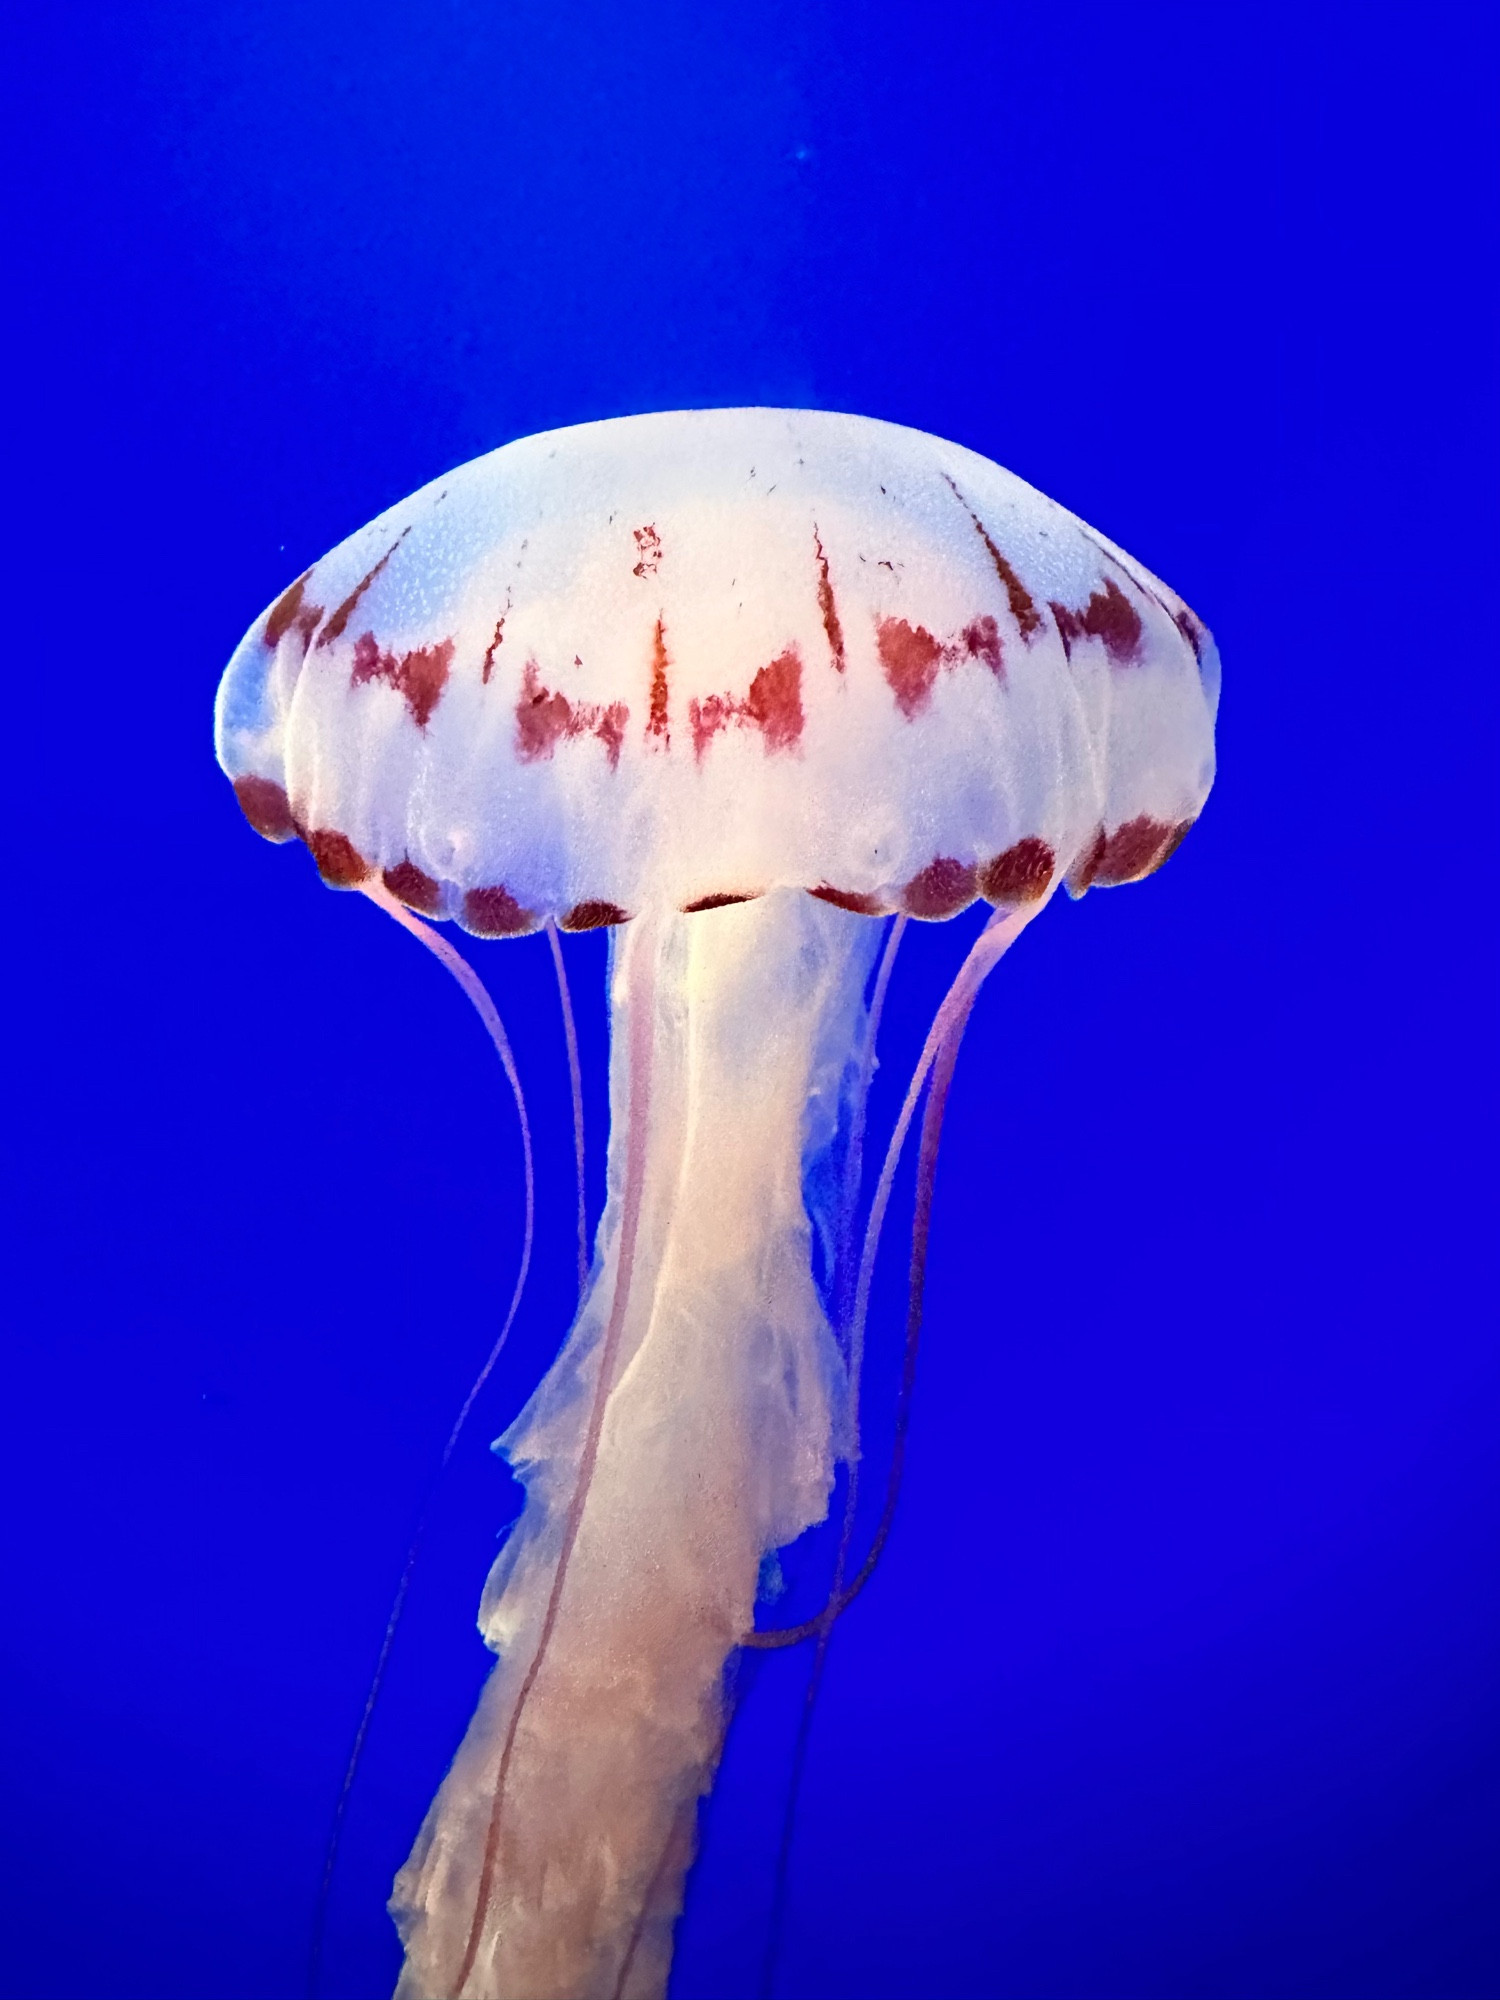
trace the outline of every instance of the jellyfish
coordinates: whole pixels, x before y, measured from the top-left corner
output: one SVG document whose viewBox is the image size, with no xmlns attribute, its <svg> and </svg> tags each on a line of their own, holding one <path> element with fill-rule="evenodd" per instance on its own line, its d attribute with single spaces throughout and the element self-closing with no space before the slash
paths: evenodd
<svg viewBox="0 0 1500 2000">
<path fill-rule="evenodd" d="M 855 1563 L 848 1498 L 827 1612 L 779 1635 L 755 1626 L 764 1561 L 827 1516 L 841 1460 L 854 1487 L 864 1315 L 896 1155 L 922 1105 L 913 1295 L 917 1298 L 942 1104 L 979 983 L 1055 892 L 1136 881 L 1161 866 L 1199 815 L 1212 781 L 1219 661 L 1209 633 L 1178 596 L 1113 544 L 1011 474 L 964 447 L 885 422 L 825 412 L 733 408 L 635 416 L 529 436 L 466 465 L 388 510 L 297 579 L 253 625 L 223 675 L 216 708 L 217 754 L 251 826 L 273 841 L 301 840 L 329 886 L 362 891 L 446 959 L 509 1055 L 493 1004 L 436 922 L 491 940 L 546 929 L 561 968 L 560 935 L 609 926 L 610 1102 L 606 1200 L 576 1319 L 549 1371 L 501 1442 L 525 1499 L 483 1589 L 479 1627 L 497 1659 L 392 1896 L 405 1953 L 399 2000 L 649 2000 L 664 1993 L 697 1817 L 724 1743 L 727 1668 L 742 1647 L 826 1635 L 871 1563 Z M 900 928 L 950 918 L 981 900 L 991 912 L 932 1024 L 860 1237 L 853 1224 L 874 1023 Z"/>
</svg>

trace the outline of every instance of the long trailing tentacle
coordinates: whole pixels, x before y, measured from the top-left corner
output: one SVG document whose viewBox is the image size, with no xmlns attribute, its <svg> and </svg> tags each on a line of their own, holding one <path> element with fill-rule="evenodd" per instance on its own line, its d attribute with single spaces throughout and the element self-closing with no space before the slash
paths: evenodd
<svg viewBox="0 0 1500 2000">
<path fill-rule="evenodd" d="M 870 1090 L 875 1070 L 878 1032 L 896 955 L 909 920 L 904 912 L 895 917 L 888 930 L 877 971 L 867 1019 L 853 1106 L 837 1224 L 833 1294 L 836 1318 L 835 1332 L 844 1344 L 852 1318 L 857 1267 L 853 1259 L 854 1227 L 863 1175 L 864 1140 Z M 852 1410 L 851 1419 L 857 1428 L 858 1410 Z"/>
<path fill-rule="evenodd" d="M 997 911 L 970 951 L 938 1009 L 912 1077 L 887 1149 L 865 1231 L 851 1324 L 850 1355 L 850 1400 L 856 1400 L 861 1385 L 865 1333 L 874 1264 L 899 1162 L 915 1111 L 949 1034 L 957 1027 L 950 1060 L 956 1061 L 958 1043 L 980 987 L 994 965 L 1044 905 L 1038 904 L 1022 911 Z M 836 1619 L 867 1581 L 874 1564 L 868 1555 L 846 1586 L 841 1580 L 820 1612 L 794 1626 L 746 1632 L 740 1643 L 750 1649 L 771 1650 L 800 1643 L 817 1635 L 830 1619 Z M 856 1475 L 851 1466 L 851 1493 L 846 1498 L 840 1556 L 843 1575 L 848 1573 L 849 1540 L 857 1498 Z M 887 1521 L 878 1533 L 882 1545 L 890 1526 Z M 925 1272 L 925 1255 L 920 1269 L 913 1273 L 919 1283 Z M 920 1328 L 920 1293 L 918 1289 L 916 1326 Z M 908 1331 L 913 1323 L 909 1308 Z"/>
<path fill-rule="evenodd" d="M 476 1010 L 496 1050 L 515 1101 L 523 1153 L 524 1179 L 524 1222 L 522 1248 L 513 1293 L 500 1330 L 451 1427 L 409 1545 L 346 1766 L 325 1851 L 324 1866 L 314 1915 L 307 1979 L 308 2000 L 316 2000 L 330 1896 L 348 1804 L 385 1676 L 439 1483 L 450 1462 L 477 1399 L 499 1360 L 515 1321 L 528 1276 L 534 1239 L 535 1194 L 532 1140 L 524 1096 L 511 1045 L 493 1001 L 471 966 L 454 948 L 381 886 L 366 886 L 364 893 L 422 943 L 457 981 Z"/>
<path fill-rule="evenodd" d="M 834 1578 L 824 1609 L 801 1625 L 745 1635 L 744 1645 L 764 1649 L 816 1639 L 794 1750 L 778 1851 L 760 1990 L 761 2000 L 772 2000 L 786 1908 L 795 1825 L 812 1724 L 834 1624 L 868 1580 L 888 1539 L 900 1486 L 920 1338 L 930 1218 L 943 1117 L 961 1040 L 983 980 L 1041 905 L 1022 912 L 996 912 L 969 953 L 938 1010 L 910 1084 L 887 1151 L 866 1230 L 850 1334 L 850 1397 L 857 1407 L 874 1262 L 901 1152 L 924 1087 L 928 1088 L 920 1139 L 909 1273 L 906 1340 L 890 1468 L 882 1513 L 868 1554 L 846 1585 L 858 1493 L 858 1459 L 851 1456 Z"/>
<path fill-rule="evenodd" d="M 821 1687 L 834 1624 L 871 1575 L 889 1535 L 904 1466 L 905 1444 L 920 1341 L 930 1218 L 943 1114 L 961 1039 L 973 997 L 939 1047 L 931 1073 L 920 1135 L 909 1273 L 906 1339 L 887 1487 L 879 1523 L 864 1562 L 846 1585 L 837 1571 L 825 1609 L 814 1618 L 777 1635 L 783 1646 L 803 1635 L 816 1638 L 794 1749 L 776 1865 L 760 2000 L 771 2000 L 785 1915 L 795 1823 L 813 1716 Z M 840 1570 L 847 1552 L 847 1542 L 840 1547 Z"/>
<path fill-rule="evenodd" d="M 513 1704 L 500 1754 L 474 1910 L 454 1992 L 461 1995 L 475 1964 L 498 1857 L 506 1783 L 522 1716 L 540 1674 L 555 1625 L 594 1470 L 629 1302 L 644 1188 L 653 1048 L 654 936 L 639 934 L 651 921 L 642 916 L 634 943 L 639 974 L 629 995 L 629 1126 L 621 1202 L 620 1234 L 615 1289 L 601 1350 L 589 1418 L 552 1584 L 537 1644 Z"/>
<path fill-rule="evenodd" d="M 913 1396 L 922 1327 L 928 1242 L 939 1145 L 947 1098 L 962 1038 L 972 1001 L 940 1048 L 933 1067 L 920 1135 L 908 1285 L 906 1337 L 885 1497 L 868 1552 L 824 1619 L 824 1633 L 859 1593 L 871 1575 L 889 1537 L 904 1469 L 906 1436 Z"/>
<path fill-rule="evenodd" d="M 574 1014 L 559 933 L 555 921 L 548 917 L 546 928 L 558 988 L 566 1045 L 571 1091 L 576 1171 L 578 1287 L 580 1305 L 587 1284 L 589 1261 L 586 1192 L 586 1148 L 580 1060 Z"/>
</svg>

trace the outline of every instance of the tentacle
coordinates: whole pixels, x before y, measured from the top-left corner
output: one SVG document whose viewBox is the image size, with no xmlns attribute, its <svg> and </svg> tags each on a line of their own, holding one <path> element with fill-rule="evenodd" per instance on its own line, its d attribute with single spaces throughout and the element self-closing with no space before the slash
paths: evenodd
<svg viewBox="0 0 1500 2000">
<path fill-rule="evenodd" d="M 928 1086 L 920 1140 L 909 1274 L 906 1342 L 891 1461 L 882 1513 L 869 1553 L 847 1587 L 845 1581 L 858 1497 L 858 1458 L 851 1455 L 835 1575 L 824 1610 L 798 1626 L 748 1635 L 744 1643 L 758 1647 L 791 1645 L 814 1635 L 817 1641 L 798 1727 L 778 1852 L 759 2000 L 772 2000 L 784 1925 L 795 1824 L 812 1725 L 834 1624 L 868 1580 L 888 1539 L 901 1480 L 919 1344 L 931 1209 L 943 1117 L 961 1040 L 982 982 L 1040 906 L 1029 912 L 995 913 L 959 970 L 933 1021 L 887 1151 L 865 1235 L 850 1339 L 850 1398 L 857 1405 L 873 1266 L 901 1152 L 923 1088 Z"/>
<path fill-rule="evenodd" d="M 890 924 L 879 963 L 868 1015 L 851 1120 L 851 1129 L 840 1199 L 835 1250 L 835 1279 L 833 1289 L 836 1319 L 835 1331 L 843 1342 L 852 1318 L 856 1270 L 853 1258 L 854 1225 L 862 1182 L 864 1141 L 870 1089 L 876 1065 L 878 1032 L 897 951 L 910 918 L 902 912 Z M 857 1429 L 857 1410 L 850 1413 Z"/>
<path fill-rule="evenodd" d="M 571 1091 L 576 1170 L 578 1286 L 580 1304 L 587 1285 L 589 1262 L 585 1173 L 586 1161 L 585 1132 L 580 1061 L 575 1021 L 558 929 L 554 920 L 549 917 L 545 926 L 556 976 L 566 1044 Z"/>
<path fill-rule="evenodd" d="M 938 1009 L 915 1069 L 887 1149 L 865 1231 L 851 1326 L 850 1355 L 850 1401 L 857 1401 L 862 1374 L 865 1331 L 875 1259 L 899 1161 L 916 1109 L 943 1047 L 956 1024 L 960 1038 L 979 989 L 992 967 L 1045 905 L 1041 902 L 1027 909 L 996 912 L 969 953 Z M 841 1578 L 820 1613 L 794 1626 L 745 1633 L 740 1644 L 751 1649 L 774 1649 L 801 1642 L 818 1634 L 829 1620 L 837 1617 L 867 1581 L 873 1565 L 868 1556 L 846 1589 Z M 858 1496 L 856 1466 L 851 1465 L 840 1551 L 840 1570 L 847 1573 L 848 1543 Z M 957 1040 L 951 1053 L 956 1061 Z"/>
<path fill-rule="evenodd" d="M 507 1033 L 487 990 L 462 955 L 381 886 L 367 886 L 364 892 L 423 944 L 455 978 L 475 1008 L 499 1056 L 516 1105 L 523 1153 L 524 1185 L 524 1223 L 522 1249 L 512 1296 L 500 1331 L 459 1410 L 442 1451 L 407 1552 L 344 1773 L 325 1852 L 324 1865 L 314 1916 L 307 1979 L 308 2000 L 316 2000 L 328 1907 L 349 1798 L 361 1759 L 439 1484 L 451 1460 L 475 1402 L 496 1365 L 514 1324 L 529 1272 L 534 1237 L 535 1191 L 532 1141 L 523 1091 Z"/>
<path fill-rule="evenodd" d="M 945 1043 L 956 1031 L 960 1035 L 984 978 L 1044 906 L 1043 902 L 1012 911 L 996 911 L 970 950 L 939 1007 L 927 1037 L 888 1146 L 866 1228 L 858 1276 L 850 1340 L 850 1398 L 857 1405 L 861 1384 L 866 1329 L 875 1261 L 899 1160 L 919 1099 Z M 845 1570 L 857 1498 L 857 1460 L 851 1467 L 839 1568 Z"/>
<path fill-rule="evenodd" d="M 461 1995 L 475 1964 L 498 1858 L 505 1789 L 521 1719 L 542 1668 L 555 1625 L 594 1470 L 628 1306 L 644 1188 L 653 1047 L 654 937 L 642 937 L 638 928 L 634 944 L 639 973 L 629 997 L 630 1070 L 629 1127 L 622 1195 L 616 1286 L 600 1354 L 596 1384 L 556 1568 L 536 1647 L 514 1702 L 501 1749 L 474 1911 L 454 1991 Z M 636 919 L 642 929 L 650 920 Z"/>
<path fill-rule="evenodd" d="M 960 1044 L 972 1004 L 972 998 L 938 1049 L 926 1098 L 920 1141 L 909 1275 L 906 1343 L 886 1496 L 871 1548 L 854 1579 L 840 1592 L 837 1580 L 822 1613 L 803 1628 L 818 1638 L 798 1726 L 777 1861 L 761 1987 L 761 2000 L 772 2000 L 784 1922 L 795 1821 L 812 1722 L 834 1624 L 871 1574 L 889 1535 L 904 1465 L 905 1445 L 920 1337 L 930 1216 L 943 1114 Z"/>
<path fill-rule="evenodd" d="M 972 997 L 939 1049 L 931 1076 L 920 1137 L 909 1270 L 906 1339 L 886 1490 L 881 1515 L 864 1561 L 845 1587 L 827 1619 L 828 1625 L 845 1610 L 869 1579 L 889 1536 L 904 1469 L 905 1444 L 913 1396 L 922 1325 L 929 1230 L 940 1139 L 947 1099 L 963 1034 L 976 996 Z"/>
</svg>

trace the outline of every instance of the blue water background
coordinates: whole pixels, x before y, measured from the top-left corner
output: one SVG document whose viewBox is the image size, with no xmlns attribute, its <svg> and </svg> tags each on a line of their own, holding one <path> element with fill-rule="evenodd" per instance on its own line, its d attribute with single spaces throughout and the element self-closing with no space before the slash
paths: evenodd
<svg viewBox="0 0 1500 2000">
<path fill-rule="evenodd" d="M 426 1477 L 508 1292 L 518 1245 L 518 1147 L 501 1077 L 460 997 L 396 928 L 247 831 L 209 754 L 216 675 L 253 614 L 313 558 L 411 487 L 510 436 L 590 417 L 693 403 L 816 403 L 914 423 L 985 451 L 1061 499 L 1169 579 L 1216 629 L 1225 662 L 1220 781 L 1201 824 L 1159 879 L 1051 910 L 986 991 L 960 1070 L 936 1203 L 927 1338 L 897 1534 L 833 1650 L 793 1865 L 783 2000 L 1483 1997 L 1500 1993 L 1500 1669 L 1494 1143 L 1492 177 L 1481 11 L 1452 6 L 768 5 L 57 1 L 14 22 L 7 46 L 6 786 L 10 803 L 3 1706 L 7 1762 L 1 1991 L 31 2000 L 275 2000 L 300 1993 L 308 1916 L 342 1760 Z M 478 949 L 515 1037 L 540 1138 L 540 1264 L 521 1330 L 442 1497 L 353 1810 L 327 1947 L 329 2000 L 388 1992 L 397 1960 L 382 1903 L 485 1670 L 471 1617 L 514 1487 L 487 1451 L 558 1340 L 572 1304 L 567 1083 L 543 942 Z M 737 2000 L 754 1992 L 802 1668 L 781 1658 L 750 1675 L 681 1930 L 673 2000 Z M 913 936 L 897 983 L 880 1116 L 975 919 Z M 576 942 L 591 1116 L 603 1119 L 602 940 Z M 872 1436 L 891 1406 L 900 1254 L 878 1295 Z"/>
</svg>

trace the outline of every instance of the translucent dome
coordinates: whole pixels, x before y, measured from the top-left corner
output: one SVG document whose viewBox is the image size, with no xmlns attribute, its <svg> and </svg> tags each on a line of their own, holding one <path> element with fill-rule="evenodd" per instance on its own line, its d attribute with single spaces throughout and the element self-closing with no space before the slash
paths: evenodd
<svg viewBox="0 0 1500 2000">
<path fill-rule="evenodd" d="M 524 438 L 456 470 L 385 513 L 306 572 L 251 628 L 223 676 L 217 714 L 218 755 L 254 825 L 274 839 L 302 834 L 329 882 L 351 887 L 377 870 L 410 906 L 490 935 L 530 929 L 550 915 L 568 929 L 800 886 L 858 910 L 944 917 L 982 893 L 1001 903 L 1040 895 L 1058 868 L 1076 889 L 1149 873 L 1198 814 L 1211 783 L 1218 663 L 1209 635 L 1181 600 L 1138 564 L 1022 481 L 965 448 L 883 421 L 819 412 L 750 409 L 678 412 L 617 419 Z"/>
</svg>

